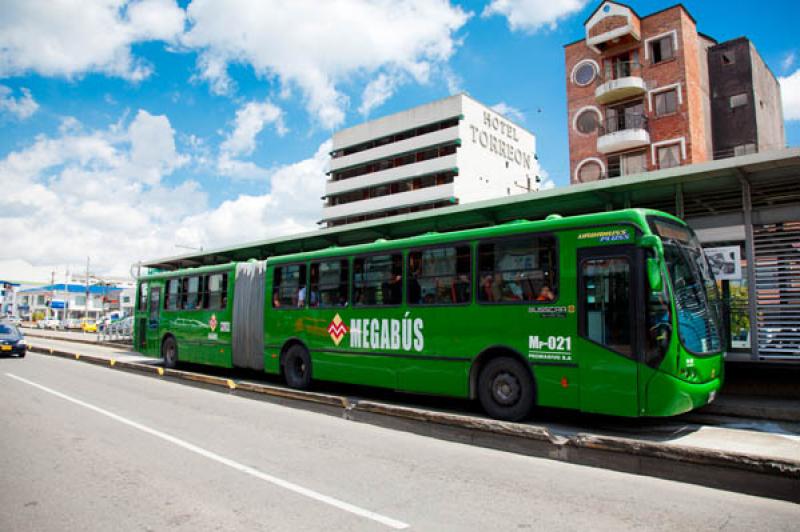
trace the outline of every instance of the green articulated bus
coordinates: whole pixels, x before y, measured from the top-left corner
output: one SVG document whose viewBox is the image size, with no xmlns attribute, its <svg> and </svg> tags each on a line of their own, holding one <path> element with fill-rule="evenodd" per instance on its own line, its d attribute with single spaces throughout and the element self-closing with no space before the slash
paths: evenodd
<svg viewBox="0 0 800 532">
<path fill-rule="evenodd" d="M 710 269 L 695 234 L 683 221 L 659 211 L 632 209 L 571 217 L 553 215 L 542 221 L 521 220 L 489 227 L 411 237 L 228 264 L 150 274 L 139 278 L 134 339 L 136 349 L 147 355 L 164 357 L 166 367 L 174 367 L 179 360 L 216 366 L 249 368 L 282 375 L 291 388 L 308 388 L 314 380 L 343 382 L 419 393 L 478 399 L 490 417 L 508 420 L 522 420 L 537 405 L 621 416 L 671 416 L 712 402 L 723 381 L 723 362 L 718 295 Z"/>
</svg>

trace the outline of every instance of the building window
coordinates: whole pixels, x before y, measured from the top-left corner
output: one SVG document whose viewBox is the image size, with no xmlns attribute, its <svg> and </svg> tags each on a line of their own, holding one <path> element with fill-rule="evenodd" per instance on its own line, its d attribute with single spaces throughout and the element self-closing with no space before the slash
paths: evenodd
<svg viewBox="0 0 800 532">
<path fill-rule="evenodd" d="M 655 94 L 655 108 L 656 116 L 662 116 L 672 114 L 677 112 L 677 108 L 678 102 L 676 89 L 670 89 L 672 90 L 663 91 Z"/>
<path fill-rule="evenodd" d="M 731 109 L 735 109 L 739 107 L 746 106 L 748 103 L 748 97 L 747 93 L 737 94 L 738 95 L 731 96 L 729 101 Z"/>
<path fill-rule="evenodd" d="M 657 147 L 659 169 L 663 169 L 676 167 L 680 165 L 680 144 L 674 144 L 672 145 Z"/>
<path fill-rule="evenodd" d="M 587 161 L 580 166 L 577 173 L 578 181 L 582 183 L 592 182 L 601 179 L 603 171 L 601 165 L 595 161 Z"/>
<path fill-rule="evenodd" d="M 478 248 L 478 268 L 479 274 L 478 301 L 485 303 L 549 303 L 555 301 L 558 295 L 556 244 L 555 238 L 547 236 L 539 237 L 528 237 L 492 242 L 481 242 Z"/>
<path fill-rule="evenodd" d="M 657 64 L 674 58 L 674 43 L 672 35 L 669 35 L 653 41 L 649 43 L 652 64 Z"/>
<path fill-rule="evenodd" d="M 608 177 L 616 177 L 646 172 L 647 171 L 646 162 L 646 152 L 643 151 L 608 157 Z"/>
<path fill-rule="evenodd" d="M 606 109 L 605 134 L 631 129 L 647 129 L 647 118 L 644 113 L 644 101 L 636 101 L 614 107 L 610 107 Z"/>
<path fill-rule="evenodd" d="M 722 52 L 721 57 L 721 61 L 723 66 L 731 65 L 736 63 L 736 56 L 734 50 L 729 50 L 731 51 L 726 51 Z"/>
<path fill-rule="evenodd" d="M 597 66 L 592 60 L 586 60 L 577 64 L 573 70 L 572 77 L 573 83 L 580 86 L 586 86 L 592 83 L 596 79 L 597 73 Z"/>
<path fill-rule="evenodd" d="M 575 127 L 580 133 L 587 134 L 593 133 L 598 130 L 600 117 L 598 113 L 595 109 L 588 109 L 579 113 L 576 119 Z"/>
</svg>

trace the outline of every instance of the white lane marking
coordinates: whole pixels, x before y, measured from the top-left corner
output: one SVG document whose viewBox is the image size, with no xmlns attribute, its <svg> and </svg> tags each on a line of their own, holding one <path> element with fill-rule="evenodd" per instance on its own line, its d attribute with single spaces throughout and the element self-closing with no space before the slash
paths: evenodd
<svg viewBox="0 0 800 532">
<path fill-rule="evenodd" d="M 98 407 L 13 374 L 6 373 L 6 376 L 27 384 L 58 397 L 91 410 L 139 430 L 157 437 L 202 456 L 257 478 L 299 494 L 324 503 L 353 514 L 378 522 L 394 529 L 405 529 L 411 526 L 405 523 L 359 507 L 278 478 L 232 460 L 165 433 L 161 432 Z"/>
</svg>

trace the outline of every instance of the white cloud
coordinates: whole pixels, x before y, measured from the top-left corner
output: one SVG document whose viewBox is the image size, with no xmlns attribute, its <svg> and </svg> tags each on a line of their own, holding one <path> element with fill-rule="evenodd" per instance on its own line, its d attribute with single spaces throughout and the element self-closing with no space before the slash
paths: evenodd
<svg viewBox="0 0 800 532">
<path fill-rule="evenodd" d="M 30 117 L 37 111 L 39 107 L 38 103 L 34 100 L 28 88 L 21 88 L 22 97 L 14 98 L 12 89 L 4 85 L 0 85 L 0 112 L 7 112 L 13 115 L 20 120 L 24 120 Z"/>
<path fill-rule="evenodd" d="M 796 51 L 791 51 L 786 54 L 781 62 L 781 68 L 783 72 L 788 72 L 794 65 L 796 61 Z"/>
<path fill-rule="evenodd" d="M 490 107 L 491 109 L 500 114 L 511 120 L 521 123 L 525 122 L 525 117 L 523 113 L 515 107 L 511 106 L 504 102 L 500 102 Z"/>
<path fill-rule="evenodd" d="M 263 102 L 249 102 L 244 105 L 236 112 L 235 127 L 221 145 L 221 150 L 231 155 L 250 155 L 256 147 L 256 136 L 269 124 L 274 124 L 279 135 L 284 135 L 287 131 L 283 122 L 283 114 L 280 108 L 267 101 Z"/>
<path fill-rule="evenodd" d="M 798 70 L 786 77 L 780 77 L 779 81 L 781 88 L 781 93 L 783 104 L 784 120 L 800 120 L 800 70 Z"/>
<path fill-rule="evenodd" d="M 217 164 L 217 171 L 222 175 L 236 179 L 251 180 L 267 179 L 270 174 L 268 170 L 261 167 L 252 162 L 239 160 L 241 157 L 251 155 L 255 149 L 257 137 L 267 125 L 274 124 L 276 130 L 279 135 L 284 135 L 287 131 L 283 121 L 283 110 L 268 101 L 260 102 L 253 101 L 245 104 L 237 110 L 233 129 L 221 144 Z"/>
<path fill-rule="evenodd" d="M 42 272 L 78 268 L 91 256 L 92 270 L 101 275 L 127 275 L 131 264 L 139 261 L 178 254 L 175 243 L 208 248 L 313 229 L 320 217 L 330 142 L 326 142 L 308 159 L 272 171 L 268 176 L 268 194 L 244 195 L 210 208 L 206 192 L 194 180 L 185 180 L 175 185 L 165 185 L 162 180 L 188 159 L 175 149 L 174 132 L 166 116 L 151 115 L 142 109 L 128 123 L 124 119 L 104 130 L 90 130 L 73 119 L 66 120 L 67 126 L 53 137 L 39 136 L 26 148 L 11 153 L 0 161 L 0 179 L 6 191 L 0 198 L 0 223 L 4 231 L 4 245 L 0 250 L 0 277 L 43 281 Z M 189 137 L 190 145 L 202 150 L 202 141 Z"/>
<path fill-rule="evenodd" d="M 82 264 L 88 255 L 101 273 L 126 274 L 130 263 L 169 248 L 175 228 L 182 218 L 206 206 L 206 196 L 197 183 L 187 181 L 173 188 L 161 184 L 161 177 L 170 173 L 185 158 L 176 152 L 170 124 L 166 118 L 140 111 L 126 128 L 116 124 L 105 130 L 86 131 L 70 119 L 70 125 L 55 137 L 38 136 L 29 147 L 11 153 L 0 161 L 0 179 L 7 191 L 0 197 L 0 216 L 6 245 L 0 252 L 0 276 L 8 261 L 19 259 L 38 268 L 59 268 L 64 265 Z"/>
<path fill-rule="evenodd" d="M 331 143 L 327 141 L 321 145 L 312 157 L 283 167 L 271 173 L 269 194 L 260 195 L 242 195 L 233 200 L 225 201 L 215 209 L 199 213 L 183 220 L 176 235 L 181 242 L 186 242 L 193 246 L 216 247 L 291 234 L 316 229 L 316 223 L 321 217 L 322 202 L 320 198 L 324 193 L 325 174 L 328 166 Z"/>
<path fill-rule="evenodd" d="M 368 83 L 363 92 L 362 97 L 362 103 L 358 110 L 360 114 L 366 117 L 373 109 L 378 107 L 384 103 L 393 95 L 397 88 L 404 80 L 403 74 L 393 74 L 381 73 L 374 79 Z"/>
<path fill-rule="evenodd" d="M 482 16 L 487 17 L 495 15 L 505 16 L 512 31 L 522 31 L 532 33 L 544 28 L 555 29 L 559 21 L 570 16 L 584 8 L 589 0 L 493 0 L 483 11 Z"/>
<path fill-rule="evenodd" d="M 299 88 L 305 99 L 308 111 L 326 128 L 334 128 L 343 122 L 347 99 L 337 86 L 360 76 L 379 76 L 383 72 L 405 73 L 418 82 L 425 83 L 433 66 L 447 61 L 457 46 L 453 35 L 470 16 L 445 0 L 341 0 L 336 2 L 263 0 L 259 2 L 233 0 L 223 3 L 210 0 L 194 0 L 187 9 L 191 27 L 181 40 L 184 47 L 200 50 L 198 77 L 209 82 L 214 92 L 225 93 L 233 90 L 233 83 L 226 70 L 231 63 L 249 64 L 259 76 L 278 81 L 282 87 L 293 86 Z M 379 96 L 387 94 L 385 90 L 372 93 Z"/>
<path fill-rule="evenodd" d="M 54 2 L 46 0 L 4 1 L 0 6 L 0 78 L 33 72 L 46 76 L 61 76 L 72 78 L 91 71 L 135 81 L 146 78 L 151 72 L 151 66 L 131 53 L 131 46 L 136 43 L 155 40 L 172 41 L 183 31 L 185 15 L 173 0 L 82 0 L 78 2 Z"/>
</svg>

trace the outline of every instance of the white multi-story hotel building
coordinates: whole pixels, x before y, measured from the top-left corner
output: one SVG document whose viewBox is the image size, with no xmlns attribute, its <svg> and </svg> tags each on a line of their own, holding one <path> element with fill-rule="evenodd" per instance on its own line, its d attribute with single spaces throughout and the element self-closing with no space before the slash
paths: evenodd
<svg viewBox="0 0 800 532">
<path fill-rule="evenodd" d="M 329 178 L 325 187 L 322 222 L 328 227 L 394 215 L 538 190 L 540 178 L 533 134 L 494 111 L 464 94 L 459 94 L 334 133 Z"/>
</svg>

